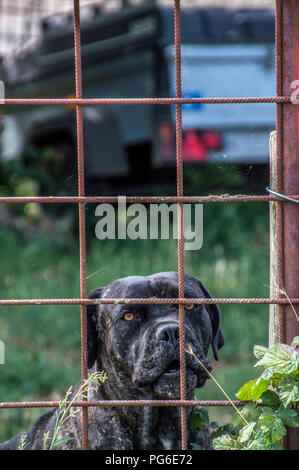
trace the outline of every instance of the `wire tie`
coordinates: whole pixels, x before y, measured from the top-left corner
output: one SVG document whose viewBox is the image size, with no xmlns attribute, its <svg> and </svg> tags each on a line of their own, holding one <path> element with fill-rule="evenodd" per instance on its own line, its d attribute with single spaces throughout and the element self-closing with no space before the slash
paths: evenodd
<svg viewBox="0 0 299 470">
<path fill-rule="evenodd" d="M 292 202 L 299 203 L 299 200 L 295 199 L 279 193 L 273 190 L 272 190 L 268 187 L 266 187 L 266 190 L 270 193 L 276 196 L 283 198 Z"/>
</svg>

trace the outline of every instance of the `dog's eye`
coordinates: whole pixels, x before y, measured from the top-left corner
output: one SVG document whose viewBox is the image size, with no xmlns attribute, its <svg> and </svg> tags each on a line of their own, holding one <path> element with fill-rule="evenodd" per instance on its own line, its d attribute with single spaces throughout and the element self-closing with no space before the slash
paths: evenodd
<svg viewBox="0 0 299 470">
<path fill-rule="evenodd" d="M 126 321 L 130 321 L 134 319 L 134 314 L 132 313 L 126 313 L 123 317 Z"/>
<path fill-rule="evenodd" d="M 190 304 L 186 304 L 185 307 L 187 310 L 194 310 L 192 309 L 196 306 L 195 305 L 194 303 L 188 303 Z"/>
</svg>

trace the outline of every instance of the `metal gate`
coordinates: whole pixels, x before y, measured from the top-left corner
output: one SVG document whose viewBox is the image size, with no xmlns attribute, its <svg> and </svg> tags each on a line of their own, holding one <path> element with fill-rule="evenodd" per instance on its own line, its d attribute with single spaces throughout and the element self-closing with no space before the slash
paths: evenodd
<svg viewBox="0 0 299 470">
<path fill-rule="evenodd" d="M 188 448 L 187 435 L 187 406 L 231 406 L 229 401 L 192 401 L 186 399 L 185 326 L 185 304 L 192 302 L 198 304 L 268 304 L 277 305 L 279 309 L 278 336 L 279 341 L 288 343 L 293 339 L 297 327 L 291 310 L 290 301 L 297 306 L 299 302 L 299 276 L 298 261 L 299 249 L 298 240 L 299 228 L 298 205 L 283 196 L 287 195 L 298 201 L 299 161 L 299 110 L 291 100 L 292 83 L 299 75 L 299 3 L 295 0 L 276 0 L 276 63 L 277 91 L 275 97 L 209 98 L 182 98 L 181 89 L 181 51 L 180 0 L 174 0 L 175 58 L 175 77 L 176 89 L 175 98 L 83 99 L 82 93 L 81 45 L 80 34 L 80 9 L 79 0 L 74 0 L 75 97 L 71 99 L 4 99 L 4 106 L 16 105 L 20 106 L 33 105 L 75 105 L 77 131 L 78 195 L 74 197 L 0 197 L 0 203 L 74 203 L 78 205 L 79 215 L 80 291 L 80 299 L 42 299 L 0 300 L 0 305 L 52 305 L 75 304 L 81 305 L 81 377 L 83 382 L 87 377 L 87 334 L 86 305 L 95 303 L 94 299 L 86 299 L 86 267 L 85 204 L 99 202 L 117 202 L 117 197 L 86 197 L 84 187 L 83 119 L 82 106 L 95 105 L 136 105 L 147 104 L 154 105 L 173 104 L 176 108 L 176 144 L 177 196 L 169 197 L 127 197 L 127 202 L 155 203 L 160 202 L 176 202 L 178 207 L 178 268 L 179 290 L 177 299 L 117 299 L 118 303 L 143 304 L 179 304 L 180 385 L 180 400 L 88 401 L 84 399 L 72 405 L 82 407 L 82 449 L 88 449 L 88 406 L 181 406 L 181 446 L 183 451 Z M 269 298 L 242 298 L 184 299 L 184 249 L 183 226 L 183 204 L 195 202 L 210 203 L 261 202 L 276 202 L 277 229 L 277 275 L 278 287 L 276 296 Z M 256 196 L 202 196 L 184 197 L 183 191 L 182 126 L 182 105 L 187 103 L 203 103 L 211 105 L 225 103 L 276 103 L 277 111 L 277 135 L 276 194 Z M 0 403 L 0 408 L 57 407 L 59 402 L 37 401 L 35 402 L 12 402 Z M 298 449 L 298 432 L 291 430 L 284 448 Z M 100 303 L 113 304 L 116 299 L 102 299 Z M 290 300 L 281 293 L 282 289 L 287 290 Z M 234 401 L 235 406 L 243 406 L 244 402 Z"/>
</svg>

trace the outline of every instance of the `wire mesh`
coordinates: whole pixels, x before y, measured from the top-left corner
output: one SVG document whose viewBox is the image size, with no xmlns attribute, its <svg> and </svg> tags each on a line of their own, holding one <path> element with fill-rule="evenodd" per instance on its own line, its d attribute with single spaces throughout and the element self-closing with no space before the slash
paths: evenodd
<svg viewBox="0 0 299 470">
<path fill-rule="evenodd" d="M 279 287 L 283 287 L 282 232 L 282 211 L 283 197 L 272 195 L 250 196 L 246 195 L 200 196 L 183 196 L 182 122 L 182 104 L 189 103 L 221 104 L 228 103 L 277 103 L 277 191 L 282 192 L 282 150 L 281 135 L 282 105 L 291 101 L 289 96 L 282 96 L 281 77 L 281 1 L 277 0 L 276 13 L 276 74 L 277 84 L 275 97 L 203 98 L 182 98 L 181 69 L 180 6 L 180 0 L 174 0 L 175 59 L 175 98 L 146 98 L 100 99 L 96 98 L 86 99 L 82 98 L 82 77 L 80 27 L 80 0 L 73 0 L 74 28 L 75 98 L 57 99 L 5 99 L 4 106 L 21 106 L 34 105 L 38 106 L 74 104 L 76 108 L 78 180 L 78 195 L 61 197 L 0 197 L 0 203 L 8 203 L 12 204 L 32 202 L 47 203 L 69 203 L 78 205 L 79 227 L 80 287 L 80 299 L 0 299 L 0 306 L 7 305 L 80 305 L 81 311 L 81 379 L 83 383 L 87 376 L 87 335 L 86 306 L 98 302 L 86 298 L 86 238 L 85 204 L 95 202 L 117 202 L 117 197 L 85 197 L 84 179 L 83 115 L 81 106 L 96 105 L 133 105 L 148 104 L 155 105 L 172 104 L 176 106 L 176 144 L 177 196 L 141 197 L 133 196 L 127 197 L 127 202 L 156 203 L 160 201 L 178 203 L 178 270 L 179 290 L 177 299 L 126 299 L 101 299 L 102 304 L 178 304 L 179 308 L 180 379 L 180 400 L 145 400 L 89 401 L 85 400 L 73 402 L 73 406 L 82 406 L 82 449 L 88 449 L 88 407 L 107 406 L 181 406 L 181 445 L 183 450 L 188 448 L 187 406 L 231 406 L 231 402 L 216 400 L 186 400 L 185 326 L 185 316 L 184 303 L 205 304 L 277 304 L 281 306 L 291 301 L 295 304 L 299 303 L 299 298 L 286 299 L 279 291 L 277 298 L 206 298 L 184 299 L 183 202 L 220 202 L 224 203 L 243 202 L 277 202 L 277 216 Z M 0 403 L 0 408 L 22 408 L 55 407 L 60 403 L 56 401 L 26 401 L 22 402 L 8 402 Z M 280 314 L 279 337 L 282 342 L 284 338 L 283 318 Z M 243 406 L 246 402 L 234 401 L 234 406 Z M 299 199 L 299 195 L 292 195 L 294 199 Z"/>
</svg>

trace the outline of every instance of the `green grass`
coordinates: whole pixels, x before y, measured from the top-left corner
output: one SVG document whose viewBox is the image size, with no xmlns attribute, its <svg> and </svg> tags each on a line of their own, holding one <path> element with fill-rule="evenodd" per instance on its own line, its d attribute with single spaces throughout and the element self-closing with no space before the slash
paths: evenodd
<svg viewBox="0 0 299 470">
<path fill-rule="evenodd" d="M 3 306 L 0 310 L 0 340 L 4 341 L 6 349 L 6 363 L 0 366 L 0 401 L 15 401 L 49 399 L 57 399 L 63 396 L 68 387 L 80 379 L 80 306 Z M 215 297 L 267 297 L 269 293 L 269 260 L 268 209 L 267 204 L 223 204 L 204 205 L 204 242 L 201 251 L 185 251 L 185 271 L 198 276 Z M 70 298 L 79 296 L 79 267 L 78 240 L 67 232 L 42 233 L 29 241 L 17 232 L 2 228 L 0 234 L 0 298 Z M 111 240 L 99 241 L 93 235 L 93 225 L 92 220 L 89 224 L 90 235 L 87 245 L 87 291 L 128 275 L 145 275 L 155 272 L 177 269 L 177 242 L 170 240 Z M 222 312 L 222 327 L 226 342 L 220 353 L 220 360 L 217 364 L 213 359 L 215 377 L 233 400 L 235 392 L 248 380 L 257 376 L 259 372 L 252 367 L 254 360 L 252 350 L 254 344 L 268 345 L 268 305 L 219 305 Z M 0 441 L 28 427 L 42 410 L 4 410 L 0 411 Z M 224 399 L 221 393 L 211 381 L 199 392 L 202 399 Z M 226 418 L 227 410 L 217 408 L 210 412 L 220 420 Z"/>
</svg>

